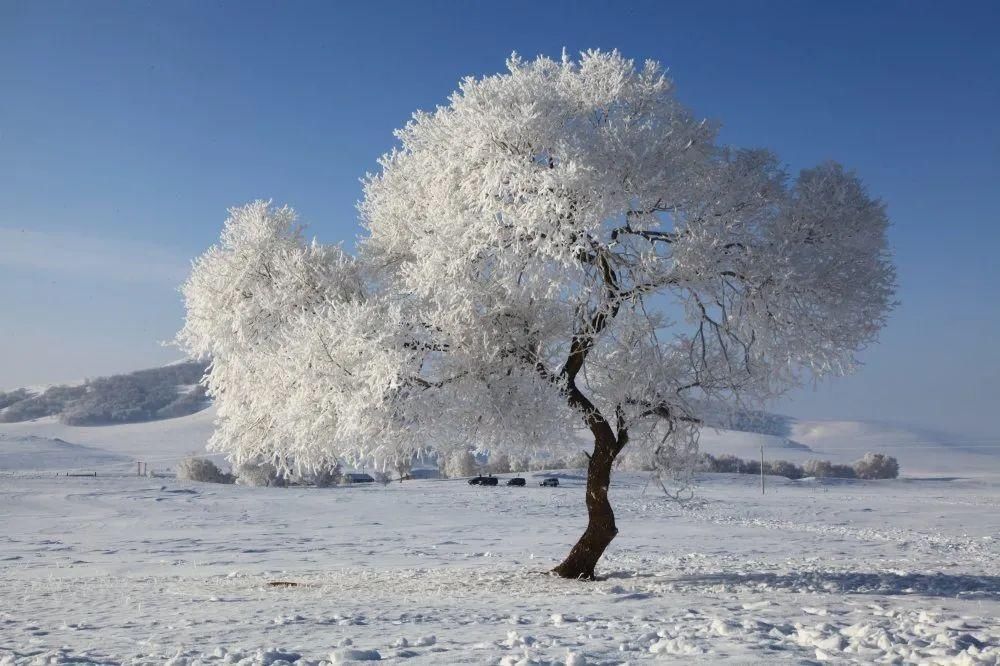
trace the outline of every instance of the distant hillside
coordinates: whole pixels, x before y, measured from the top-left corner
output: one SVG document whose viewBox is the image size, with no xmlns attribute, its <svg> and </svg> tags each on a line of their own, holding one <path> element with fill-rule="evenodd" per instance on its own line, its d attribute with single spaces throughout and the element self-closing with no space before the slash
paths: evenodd
<svg viewBox="0 0 1000 666">
<path fill-rule="evenodd" d="M 132 458 L 127 456 L 90 447 L 69 443 L 61 439 L 34 435 L 10 435 L 0 432 L 0 470 L 5 472 L 31 470 L 47 470 L 54 469 L 66 471 L 87 468 L 103 468 L 110 465 L 127 465 L 131 468 Z"/>
<path fill-rule="evenodd" d="M 72 386 L 63 385 L 50 387 L 38 393 L 23 389 L 0 393 L 0 422 L 15 423 L 54 415 L 66 425 L 105 425 L 151 421 L 191 414 L 206 408 L 210 403 L 205 394 L 204 387 L 198 383 L 206 371 L 207 363 L 195 361 L 186 361 L 160 367 L 94 379 Z"/>
<path fill-rule="evenodd" d="M 778 437 L 787 437 L 791 435 L 794 422 L 790 417 L 757 410 L 742 410 L 736 409 L 707 419 L 705 425 L 709 427 L 740 432 L 753 433 Z"/>
</svg>

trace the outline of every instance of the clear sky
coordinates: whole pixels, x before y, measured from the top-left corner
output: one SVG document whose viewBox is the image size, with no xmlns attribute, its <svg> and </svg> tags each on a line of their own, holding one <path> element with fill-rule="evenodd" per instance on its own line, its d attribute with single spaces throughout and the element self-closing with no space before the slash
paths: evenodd
<svg viewBox="0 0 1000 666">
<path fill-rule="evenodd" d="M 669 67 L 682 99 L 700 114 L 721 121 L 725 143 L 773 148 L 792 171 L 832 158 L 852 167 L 889 206 L 902 302 L 860 374 L 796 392 L 774 408 L 790 415 L 904 421 L 978 437 L 996 437 L 1000 407 L 1000 302 L 997 260 L 1000 243 L 1000 49 L 996 35 L 1000 14 L 998 2 L 478 2 L 57 2 L 0 0 L 0 388 L 81 378 L 146 367 L 178 358 L 177 352 L 159 345 L 179 328 L 183 312 L 177 290 L 191 259 L 215 241 L 229 206 L 259 197 L 292 204 L 321 240 L 352 243 L 358 232 L 354 205 L 360 195 L 359 179 L 393 143 L 392 132 L 414 112 L 443 102 L 462 76 L 499 72 L 512 50 L 526 57 L 592 48 L 617 49 L 638 60 L 657 59 Z"/>
</svg>

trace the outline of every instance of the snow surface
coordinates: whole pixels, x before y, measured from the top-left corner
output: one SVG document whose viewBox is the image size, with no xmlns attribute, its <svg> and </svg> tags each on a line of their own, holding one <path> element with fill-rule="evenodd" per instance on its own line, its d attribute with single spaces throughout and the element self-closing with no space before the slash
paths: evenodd
<svg viewBox="0 0 1000 666">
<path fill-rule="evenodd" d="M 10 435 L 0 432 L 0 470 L 43 470 L 50 469 L 68 472 L 78 472 L 86 468 L 101 468 L 118 463 L 131 463 L 131 458 L 99 449 L 69 443 L 57 438 L 42 437 L 35 435 Z"/>
<path fill-rule="evenodd" d="M 0 433 L 11 440 L 31 436 L 52 439 L 59 439 L 73 444 L 99 449 L 105 452 L 122 456 L 119 467 L 123 472 L 134 468 L 134 460 L 146 461 L 151 471 L 174 469 L 183 458 L 193 454 L 204 455 L 207 442 L 213 431 L 214 407 L 187 416 L 157 421 L 101 426 L 71 426 L 60 423 L 57 417 L 47 417 L 25 422 L 0 424 Z M 55 462 L 44 461 L 45 453 L 40 451 L 36 469 L 54 469 Z M 10 469 L 0 461 L 0 474 Z M 92 463 L 83 462 L 75 467 L 86 467 Z M 4 451 L 4 442 L 0 438 L 0 452 Z M 219 460 L 221 456 L 207 456 Z"/>
<path fill-rule="evenodd" d="M 585 526 L 582 471 L 564 470 L 559 488 L 539 488 L 544 472 L 528 474 L 527 488 L 471 487 L 462 480 L 422 480 L 379 486 L 328 488 L 249 488 L 130 476 L 131 459 L 157 460 L 164 469 L 205 444 L 213 415 L 208 411 L 178 420 L 76 429 L 50 421 L 0 426 L 0 663 L 341 663 L 376 660 L 413 664 L 591 664 L 660 661 L 679 663 L 1000 663 L 1000 457 L 922 439 L 908 452 L 897 450 L 905 478 L 892 481 L 790 480 L 770 477 L 763 497 L 756 477 L 716 474 L 702 475 L 695 499 L 681 506 L 664 498 L 642 474 L 617 473 L 611 491 L 621 531 L 599 567 L 605 579 L 589 584 L 547 576 Z M 778 441 L 794 442 L 854 459 L 857 442 L 878 451 L 878 427 L 870 424 L 798 424 L 785 439 L 740 433 L 705 433 L 706 449 L 750 457 L 763 440 L 782 456 L 802 449 Z M 3 463 L 28 445 L 39 448 L 32 471 Z M 98 477 L 55 477 L 62 465 L 96 469 Z M 952 471 L 937 474 L 934 456 Z"/>
</svg>

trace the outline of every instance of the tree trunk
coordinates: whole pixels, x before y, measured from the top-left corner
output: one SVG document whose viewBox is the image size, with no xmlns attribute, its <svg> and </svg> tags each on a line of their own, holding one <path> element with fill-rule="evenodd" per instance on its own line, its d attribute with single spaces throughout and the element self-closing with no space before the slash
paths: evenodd
<svg viewBox="0 0 1000 666">
<path fill-rule="evenodd" d="M 608 435 L 598 434 L 595 438 L 595 447 L 588 466 L 586 493 L 586 502 L 589 520 L 587 528 L 564 561 L 554 569 L 553 573 L 565 578 L 591 580 L 595 579 L 595 567 L 607 547 L 617 534 L 613 511 L 608 498 L 611 468 L 618 451 L 617 443 L 608 430 Z"/>
</svg>

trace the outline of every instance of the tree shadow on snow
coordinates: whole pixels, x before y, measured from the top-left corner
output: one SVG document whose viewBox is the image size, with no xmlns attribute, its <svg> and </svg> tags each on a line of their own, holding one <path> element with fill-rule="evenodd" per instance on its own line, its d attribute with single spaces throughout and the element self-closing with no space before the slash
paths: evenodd
<svg viewBox="0 0 1000 666">
<path fill-rule="evenodd" d="M 684 586 L 728 585 L 762 590 L 775 590 L 795 592 L 822 592 L 836 594 L 909 595 L 939 597 L 986 598 L 1000 598 L 1000 576 L 989 576 L 941 574 L 914 574 L 842 572 L 788 572 L 784 573 L 724 573 L 695 575 L 672 579 L 677 583 Z"/>
</svg>

